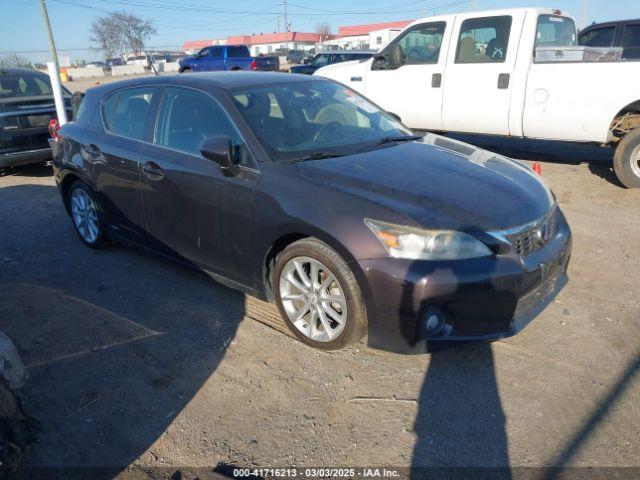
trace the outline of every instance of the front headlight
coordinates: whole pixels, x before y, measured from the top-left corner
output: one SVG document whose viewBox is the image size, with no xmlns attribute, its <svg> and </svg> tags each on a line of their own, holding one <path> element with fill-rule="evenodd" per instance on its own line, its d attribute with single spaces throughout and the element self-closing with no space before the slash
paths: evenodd
<svg viewBox="0 0 640 480">
<path fill-rule="evenodd" d="M 369 219 L 364 219 L 365 223 L 378 238 L 391 256 L 396 258 L 434 260 L 450 260 L 476 258 L 493 255 L 489 247 L 472 236 L 462 232 L 451 230 L 426 230 L 382 222 Z"/>
</svg>

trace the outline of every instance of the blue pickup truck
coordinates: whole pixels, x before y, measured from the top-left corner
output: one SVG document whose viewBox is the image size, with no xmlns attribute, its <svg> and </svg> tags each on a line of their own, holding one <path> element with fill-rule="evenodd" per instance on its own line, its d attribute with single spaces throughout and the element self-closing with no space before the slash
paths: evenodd
<svg viewBox="0 0 640 480">
<path fill-rule="evenodd" d="M 226 45 L 222 46 L 211 46 L 203 48 L 195 55 L 181 59 L 179 63 L 179 73 L 191 72 L 210 71 L 239 70 L 279 71 L 279 61 L 278 57 L 251 57 L 249 49 L 243 45 Z"/>
</svg>

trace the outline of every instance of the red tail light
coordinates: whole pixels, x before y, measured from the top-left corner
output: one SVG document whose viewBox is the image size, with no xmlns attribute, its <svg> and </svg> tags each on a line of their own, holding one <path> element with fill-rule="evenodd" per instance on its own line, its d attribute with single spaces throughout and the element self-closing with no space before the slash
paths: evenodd
<svg viewBox="0 0 640 480">
<path fill-rule="evenodd" d="M 51 119 L 49 123 L 49 129 L 50 135 L 53 140 L 57 140 L 58 138 L 58 132 L 60 129 L 60 125 L 57 119 Z"/>
<path fill-rule="evenodd" d="M 256 70 L 257 68 L 257 61 L 255 60 L 253 60 L 250 65 L 250 67 L 252 70 Z"/>
</svg>

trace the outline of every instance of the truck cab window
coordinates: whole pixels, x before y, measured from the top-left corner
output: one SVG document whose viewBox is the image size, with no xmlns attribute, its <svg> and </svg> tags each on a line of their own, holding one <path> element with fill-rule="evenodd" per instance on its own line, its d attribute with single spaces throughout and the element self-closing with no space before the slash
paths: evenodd
<svg viewBox="0 0 640 480">
<path fill-rule="evenodd" d="M 615 34 L 615 26 L 609 26 L 611 27 L 595 28 L 587 31 L 580 35 L 580 39 L 579 41 L 580 45 L 590 47 L 611 47 L 613 43 Z"/>
<path fill-rule="evenodd" d="M 623 54 L 623 58 L 628 59 L 640 59 L 640 24 L 629 24 L 624 27 L 622 36 L 621 45 L 624 49 Z"/>
<path fill-rule="evenodd" d="M 468 19 L 462 22 L 459 35 L 456 56 L 456 63 L 504 63 L 506 58 L 512 21 L 512 16 L 497 16 L 495 17 L 488 17 Z"/>
<path fill-rule="evenodd" d="M 551 15 L 540 15 L 538 19 L 535 44 L 535 47 L 549 47 L 572 46 L 576 46 L 576 29 L 574 21 L 570 18 Z"/>
<path fill-rule="evenodd" d="M 395 69 L 405 65 L 428 64 L 434 64 L 438 63 L 442 40 L 446 26 L 446 22 L 436 22 L 432 23 L 422 24 L 410 28 L 393 41 L 372 64 L 372 69 L 377 70 L 382 70 Z"/>
</svg>

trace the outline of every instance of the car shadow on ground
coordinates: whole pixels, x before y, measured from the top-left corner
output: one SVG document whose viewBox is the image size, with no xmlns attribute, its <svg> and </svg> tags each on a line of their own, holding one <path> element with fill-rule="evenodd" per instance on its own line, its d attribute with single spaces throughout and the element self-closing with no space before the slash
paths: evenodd
<svg viewBox="0 0 640 480">
<path fill-rule="evenodd" d="M 426 375 L 420 390 L 418 401 L 418 410 L 413 427 L 416 437 L 411 463 L 411 479 L 426 479 L 436 478 L 461 480 L 466 478 L 508 480 L 512 478 L 510 463 L 505 416 L 497 384 L 492 345 L 487 342 L 439 342 L 426 339 L 426 346 L 431 353 Z M 436 305 L 452 324 L 456 322 L 446 304 L 460 295 L 478 293 L 478 284 L 471 291 L 464 285 L 463 268 L 434 268 L 434 278 L 440 279 L 436 285 L 424 283 L 424 287 L 418 287 L 422 282 L 408 284 L 403 290 L 400 301 L 400 314 L 412 318 L 422 318 L 429 307 Z M 484 282 L 483 288 L 493 295 L 493 301 L 511 302 L 515 307 L 517 301 L 516 294 L 504 289 L 501 278 Z M 424 273 L 424 265 L 414 262 L 408 267 L 407 278 L 420 278 Z M 428 304 L 415 305 L 421 294 L 415 288 L 433 289 Z M 417 328 L 419 337 L 424 338 L 419 332 L 425 327 L 420 322 Z M 473 226 L 460 229 L 466 231 L 478 230 Z"/>
<path fill-rule="evenodd" d="M 574 143 L 516 138 L 509 138 L 485 135 L 459 134 L 450 133 L 446 135 L 456 139 L 515 159 L 573 165 L 587 164 L 590 172 L 618 187 L 625 188 L 619 181 L 613 170 L 613 149 L 590 144 L 578 144 Z"/>
<path fill-rule="evenodd" d="M 198 271 L 136 249 L 118 246 L 96 251 L 85 248 L 76 236 L 52 186 L 30 184 L 0 188 L 1 222 L 6 228 L 0 238 L 3 264 L 0 269 L 0 328 L 14 340 L 30 372 L 31 379 L 21 392 L 25 410 L 43 423 L 40 440 L 30 451 L 22 467 L 22 478 L 111 478 L 141 457 L 147 464 L 158 465 L 153 478 L 168 478 L 175 472 L 154 451 L 154 442 L 167 433 L 169 426 L 218 368 L 245 314 L 245 295 L 216 283 Z M 45 224 L 51 231 L 52 244 L 41 245 L 37 234 Z M 208 415 L 222 417 L 226 412 L 209 410 Z M 14 215 L 20 208 L 30 212 L 25 216 Z"/>
</svg>

